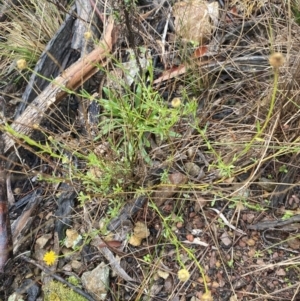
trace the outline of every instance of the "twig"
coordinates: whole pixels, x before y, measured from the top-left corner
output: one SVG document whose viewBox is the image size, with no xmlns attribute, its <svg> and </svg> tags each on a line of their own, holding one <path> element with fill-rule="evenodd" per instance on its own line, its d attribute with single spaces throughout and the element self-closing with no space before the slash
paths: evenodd
<svg viewBox="0 0 300 301">
<path fill-rule="evenodd" d="M 97 7 L 94 1 L 92 0 L 90 0 L 90 3 L 93 8 L 98 16 L 102 23 L 105 24 L 104 14 L 101 13 Z"/>
<path fill-rule="evenodd" d="M 61 277 L 53 273 L 50 269 L 39 264 L 39 263 L 32 259 L 24 255 L 21 255 L 20 258 L 28 263 L 30 263 L 34 265 L 40 269 L 45 273 L 58 281 L 66 285 L 79 294 L 85 298 L 90 301 L 95 301 L 95 299 L 93 298 L 88 294 L 79 288 L 73 285 Z"/>
<path fill-rule="evenodd" d="M 226 225 L 233 230 L 243 235 L 245 235 L 247 234 L 243 231 L 237 228 L 231 224 L 229 222 L 226 218 L 218 209 L 214 208 L 208 208 L 211 210 L 215 211 L 223 221 L 225 224 Z"/>
<path fill-rule="evenodd" d="M 164 49 L 165 49 L 166 37 L 169 23 L 171 15 L 171 11 L 170 11 L 167 16 L 167 18 L 163 33 L 162 38 L 162 44 Z"/>
<path fill-rule="evenodd" d="M 248 226 L 247 228 L 253 230 L 259 231 L 263 230 L 272 229 L 284 226 L 289 225 L 293 223 L 299 223 L 300 221 L 300 215 L 295 215 L 290 218 L 286 220 L 265 221 L 256 224 Z"/>
</svg>

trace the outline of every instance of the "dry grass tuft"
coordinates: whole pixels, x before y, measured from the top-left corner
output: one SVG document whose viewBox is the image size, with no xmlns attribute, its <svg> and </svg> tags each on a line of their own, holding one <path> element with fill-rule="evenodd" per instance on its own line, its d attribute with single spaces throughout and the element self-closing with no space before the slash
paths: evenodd
<svg viewBox="0 0 300 301">
<path fill-rule="evenodd" d="M 20 59 L 24 59 L 28 62 L 29 66 L 33 66 L 39 58 L 47 43 L 55 34 L 58 28 L 63 21 L 61 13 L 56 6 L 45 0 L 39 1 L 31 1 L 29 5 L 13 6 L 11 10 L 8 13 L 8 20 L 0 23 L 0 55 L 1 59 L 0 68 L 0 75 L 1 77 L 10 73 L 16 65 L 16 60 Z"/>
</svg>

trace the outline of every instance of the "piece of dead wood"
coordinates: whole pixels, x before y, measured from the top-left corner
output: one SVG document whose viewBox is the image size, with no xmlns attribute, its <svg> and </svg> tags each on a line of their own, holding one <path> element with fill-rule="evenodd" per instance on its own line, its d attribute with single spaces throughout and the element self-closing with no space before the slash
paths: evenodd
<svg viewBox="0 0 300 301">
<path fill-rule="evenodd" d="M 29 196 L 31 196 L 22 213 L 12 224 L 13 248 L 13 252 L 15 253 L 18 251 L 24 240 L 25 233 L 30 228 L 34 219 L 35 218 L 31 216 L 38 206 L 41 200 L 42 189 L 37 189 Z"/>
<path fill-rule="evenodd" d="M 56 33 L 47 44 L 36 65 L 30 77 L 29 81 L 23 94 L 22 95 L 22 100 L 17 108 L 14 119 L 17 119 L 24 111 L 29 103 L 30 103 L 50 84 L 48 79 L 52 79 L 58 76 L 61 72 L 74 63 L 79 59 L 80 53 L 74 50 L 71 37 L 77 36 L 73 32 L 75 25 L 74 12 L 75 14 L 75 5 L 70 10 L 69 14 L 66 16 L 65 20 Z"/>
<path fill-rule="evenodd" d="M 12 251 L 12 236 L 8 212 L 7 190 L 6 189 L 6 174 L 3 162 L 0 162 L 0 273 L 4 272 L 4 268 L 7 261 L 13 256 Z"/>
<path fill-rule="evenodd" d="M 97 24 L 95 16 L 93 13 L 93 8 L 90 1 L 82 0 L 76 0 L 75 2 L 77 13 L 78 18 L 74 21 L 74 34 L 72 40 L 72 48 L 80 51 L 82 57 L 87 53 L 91 52 L 93 48 L 89 40 L 87 40 L 83 37 L 86 32 L 92 32 L 93 39 L 99 39 L 99 32 L 94 24 Z"/>
<path fill-rule="evenodd" d="M 67 94 L 74 91 L 99 70 L 97 64 L 104 66 L 109 62 L 109 53 L 111 52 L 114 42 L 114 37 L 115 29 L 113 17 L 109 17 L 105 32 L 104 37 L 100 42 L 98 47 L 89 54 L 79 60 L 63 72 L 60 76 L 56 77 L 48 87 L 38 96 L 34 100 L 27 108 L 20 117 L 12 123 L 11 127 L 18 133 L 23 135 L 30 136 L 34 127 L 38 126 L 48 110 L 54 105 L 57 105 Z M 4 133 L 2 137 L 5 143 L 4 154 L 14 145 L 15 141 L 8 133 Z"/>
<path fill-rule="evenodd" d="M 251 56 L 239 57 L 231 59 L 232 60 L 219 61 L 213 57 L 215 53 L 204 53 L 200 52 L 200 54 L 193 54 L 197 58 L 194 62 L 199 68 L 200 74 L 219 74 L 220 71 L 224 71 L 228 74 L 232 74 L 247 73 L 252 76 L 268 70 L 268 64 L 267 59 L 263 56 L 255 55 Z M 182 64 L 177 67 L 172 68 L 163 72 L 160 77 L 159 77 L 153 81 L 153 84 L 156 85 L 186 73 L 189 67 L 183 64 Z M 208 57 L 202 61 L 197 59 L 204 55 Z"/>
<path fill-rule="evenodd" d="M 299 223 L 300 221 L 300 215 L 298 214 L 297 214 L 286 220 L 279 220 L 267 221 L 263 221 L 253 225 L 250 225 L 246 228 L 257 231 L 262 231 L 264 230 L 277 228 L 295 223 Z"/>
</svg>

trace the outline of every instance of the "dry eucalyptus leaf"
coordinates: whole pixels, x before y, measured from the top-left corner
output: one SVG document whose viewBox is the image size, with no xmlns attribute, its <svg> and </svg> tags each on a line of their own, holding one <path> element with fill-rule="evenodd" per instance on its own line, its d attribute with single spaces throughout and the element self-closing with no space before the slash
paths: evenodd
<svg viewBox="0 0 300 301">
<path fill-rule="evenodd" d="M 184 39 L 188 41 L 199 42 L 201 45 L 204 40 L 209 40 L 217 24 L 219 13 L 219 9 L 218 2 L 207 3 L 207 1 L 201 0 L 191 0 L 178 2 L 173 6 L 173 12 L 175 19 L 174 25 L 176 33 Z"/>
</svg>

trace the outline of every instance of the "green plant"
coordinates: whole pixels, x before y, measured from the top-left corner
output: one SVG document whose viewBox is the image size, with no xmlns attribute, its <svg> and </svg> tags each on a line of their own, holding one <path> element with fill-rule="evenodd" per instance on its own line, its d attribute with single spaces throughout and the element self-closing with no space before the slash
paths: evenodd
<svg viewBox="0 0 300 301">
<path fill-rule="evenodd" d="M 181 242 L 176 235 L 172 229 L 173 224 L 174 222 L 172 216 L 163 216 L 159 210 L 153 202 L 149 205 L 156 211 L 160 218 L 163 224 L 163 228 L 162 235 L 170 242 L 175 246 L 176 252 L 176 257 L 177 261 L 182 268 L 179 273 L 183 272 L 185 276 L 189 275 L 189 273 L 185 267 L 186 263 L 181 257 L 182 252 L 183 252 L 187 255 L 187 259 L 194 263 L 195 264 L 199 271 L 202 277 L 204 285 L 205 291 L 206 293 L 210 292 L 208 288 L 205 276 L 205 274 L 204 270 L 194 254 L 193 250 L 187 247 L 183 244 Z"/>
<path fill-rule="evenodd" d="M 223 220 L 220 218 L 218 218 L 217 221 L 220 229 L 224 229 L 225 228 L 225 224 Z"/>
<path fill-rule="evenodd" d="M 291 210 L 286 210 L 285 209 L 284 214 L 282 217 L 283 221 L 284 220 L 290 219 L 293 215 L 296 215 L 294 214 L 296 213 Z"/>
<path fill-rule="evenodd" d="M 254 258 L 264 257 L 263 256 L 263 255 L 262 251 L 258 250 L 256 250 L 254 256 L 253 254 Z"/>
<path fill-rule="evenodd" d="M 227 262 L 228 267 L 233 268 L 234 266 L 234 260 L 232 259 L 228 261 Z"/>
<path fill-rule="evenodd" d="M 80 286 L 80 282 L 78 278 L 74 276 L 69 276 L 67 279 L 69 283 L 70 283 L 75 286 Z"/>
<path fill-rule="evenodd" d="M 152 262 L 152 256 L 149 254 L 148 254 L 144 256 L 143 259 L 145 262 L 150 263 Z"/>
<path fill-rule="evenodd" d="M 150 76 L 148 85 L 145 80 L 139 80 L 135 89 L 135 91 L 131 91 L 125 81 L 115 78 L 111 78 L 111 80 L 120 82 L 119 90 L 115 89 L 103 88 L 105 97 L 98 100 L 103 109 L 99 126 L 101 130 L 98 139 L 102 139 L 110 135 L 118 137 L 117 148 L 122 150 L 127 158 L 132 162 L 136 159 L 136 156 L 139 152 L 146 162 L 151 162 L 146 149 L 150 147 L 148 138 L 149 134 L 153 134 L 161 141 L 181 136 L 173 129 L 175 125 L 184 118 L 187 118 L 196 111 L 196 101 L 187 102 L 181 109 L 177 108 L 170 108 L 160 96 L 158 92 L 153 90 L 151 83 L 153 79 Z M 153 74 L 151 63 L 148 68 L 149 74 Z M 116 65 L 121 68 L 123 66 Z M 124 70 L 125 73 L 129 71 Z"/>
<path fill-rule="evenodd" d="M 279 167 L 279 172 L 283 173 L 287 173 L 288 171 L 287 166 L 284 164 Z"/>
<path fill-rule="evenodd" d="M 169 172 L 166 168 L 160 176 L 160 180 L 162 184 L 168 184 L 170 183 L 169 176 Z"/>
<path fill-rule="evenodd" d="M 291 5 L 291 10 L 294 15 L 295 20 L 298 25 L 300 25 L 300 9 L 299 11 L 300 4 L 299 0 L 294 0 L 290 3 Z M 290 1 L 288 1 L 289 4 Z"/>
<path fill-rule="evenodd" d="M 257 130 L 255 135 L 254 136 L 241 153 L 239 157 L 244 155 L 244 154 L 248 153 L 251 148 L 256 141 L 261 141 L 261 142 L 265 141 L 261 137 L 264 132 L 269 124 L 270 124 L 271 118 L 274 111 L 276 100 L 277 93 L 278 89 L 279 69 L 284 63 L 284 58 L 282 54 L 280 53 L 274 53 L 269 57 L 269 62 L 274 72 L 273 85 L 272 96 L 271 94 L 270 105 L 264 123 L 261 125 L 259 121 L 256 122 L 256 126 Z"/>
</svg>

